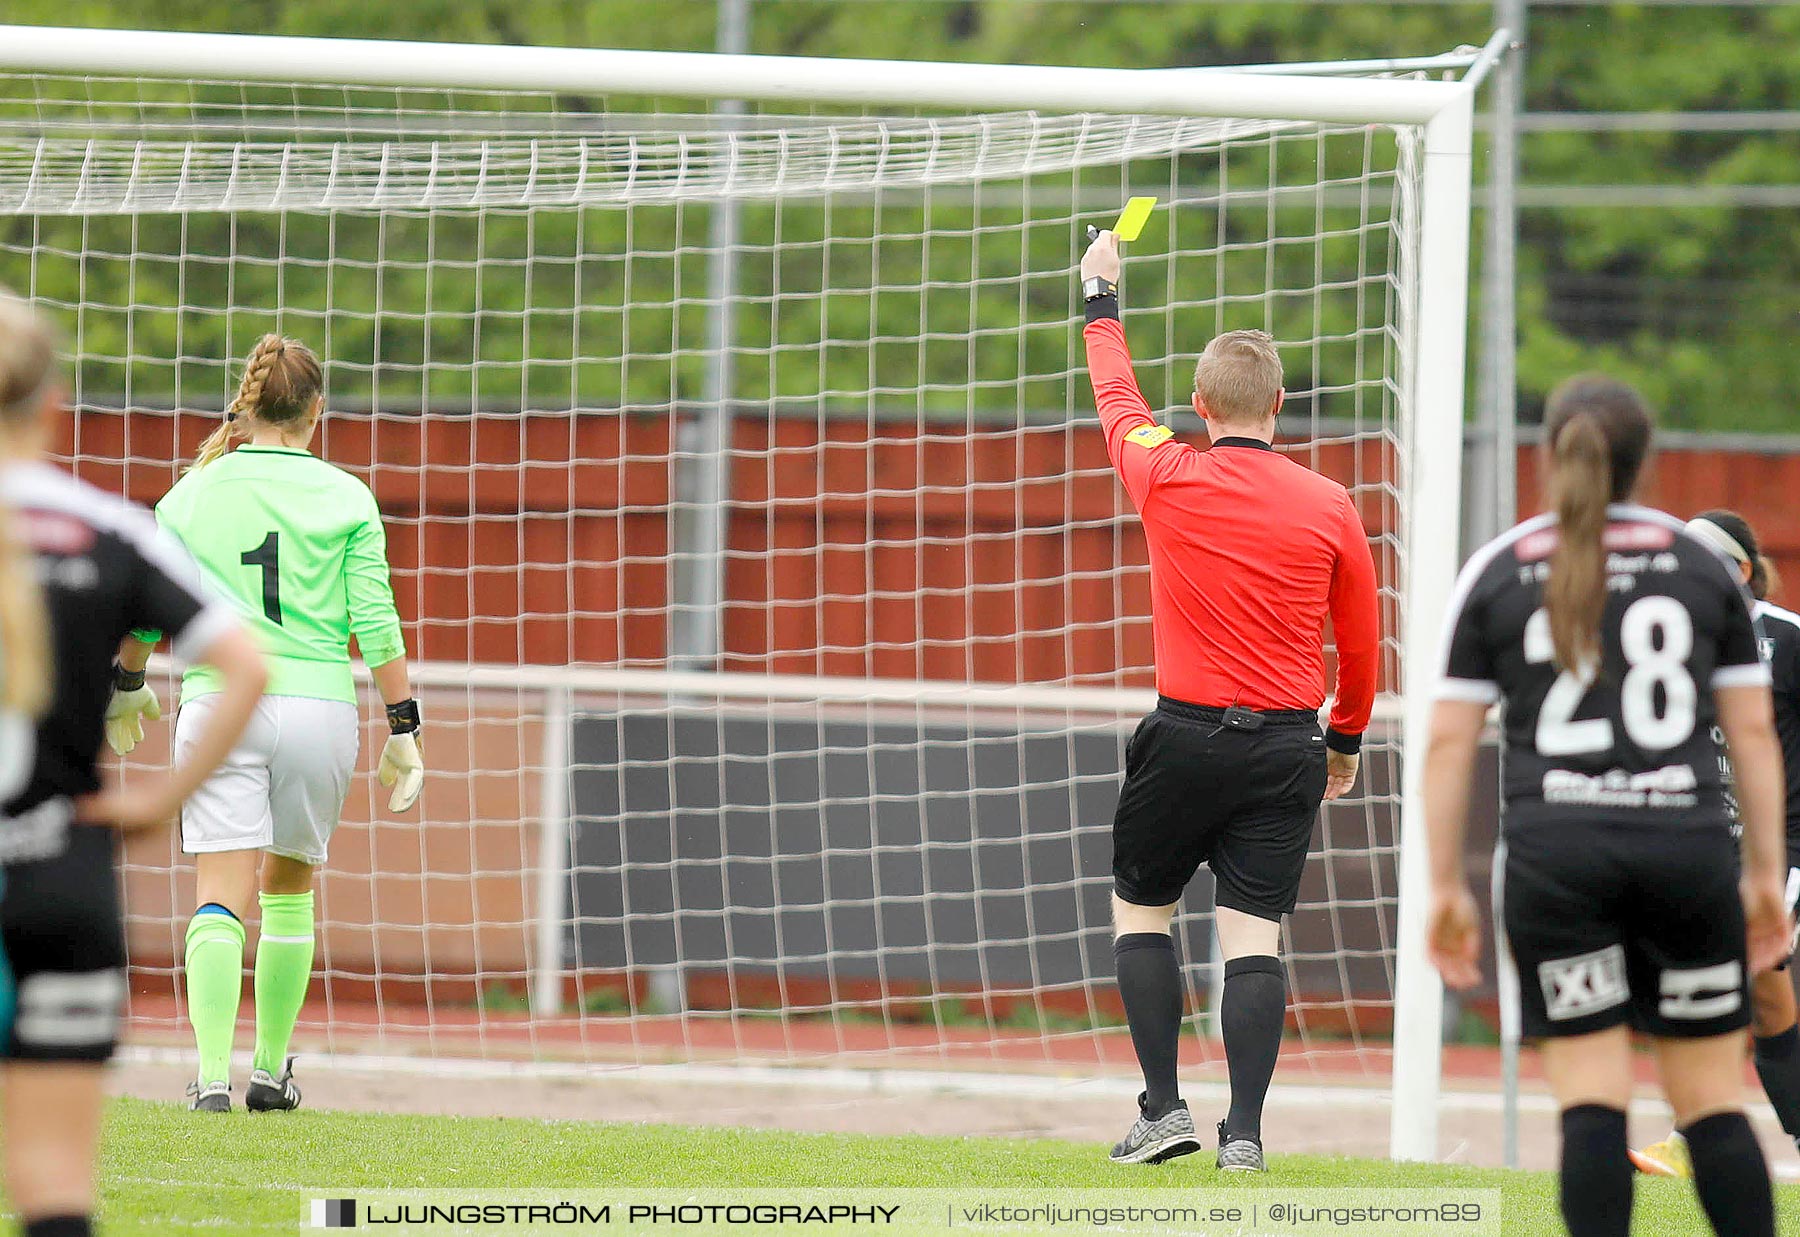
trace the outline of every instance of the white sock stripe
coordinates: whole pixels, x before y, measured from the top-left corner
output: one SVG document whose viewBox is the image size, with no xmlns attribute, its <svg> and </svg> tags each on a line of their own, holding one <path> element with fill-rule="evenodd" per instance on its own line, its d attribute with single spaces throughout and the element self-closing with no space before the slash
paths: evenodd
<svg viewBox="0 0 1800 1237">
<path fill-rule="evenodd" d="M 310 944 L 315 941 L 315 936 L 310 934 L 306 935 L 283 935 L 263 934 L 259 941 L 275 943 L 303 943 Z"/>
</svg>

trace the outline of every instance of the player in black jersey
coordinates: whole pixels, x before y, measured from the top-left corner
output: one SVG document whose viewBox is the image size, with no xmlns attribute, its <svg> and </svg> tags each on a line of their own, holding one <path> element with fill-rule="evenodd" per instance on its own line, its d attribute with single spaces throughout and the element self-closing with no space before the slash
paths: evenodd
<svg viewBox="0 0 1800 1237">
<path fill-rule="evenodd" d="M 1665 1091 L 1690 1148 L 1699 1198 L 1717 1234 L 1772 1237 L 1775 1221 L 1767 1165 L 1740 1104 L 1749 976 L 1778 964 L 1789 942 L 1783 901 L 1782 774 L 1768 683 L 1747 596 L 1718 553 L 1669 515 L 1629 503 L 1651 442 L 1650 414 L 1632 388 L 1597 375 L 1567 381 L 1550 397 L 1545 428 L 1551 513 L 1526 521 L 1477 551 L 1463 571 L 1448 609 L 1444 676 L 1438 684 L 1423 785 L 1431 840 L 1430 954 L 1449 985 L 1461 988 L 1478 981 L 1479 916 L 1465 879 L 1464 832 L 1475 754 L 1489 705 L 1504 701 L 1504 812 L 1496 913 L 1517 968 L 1525 1035 L 1541 1041 L 1545 1071 L 1562 1112 L 1561 1205 L 1572 1237 L 1626 1237 L 1634 1180 L 1627 1156 L 1625 1111 L 1632 1091 L 1630 1024 L 1654 1037 Z M 1712 728 L 1720 725 L 1732 751 L 1743 831 L 1741 868 Z"/>
<path fill-rule="evenodd" d="M 1759 623 L 1762 655 L 1770 671 L 1776 729 L 1782 747 L 1786 777 L 1787 875 L 1784 900 L 1791 920 L 1800 896 L 1800 616 L 1766 600 L 1780 586 L 1773 565 L 1763 556 L 1755 532 L 1739 513 L 1721 509 L 1704 512 L 1688 522 L 1688 529 L 1721 552 L 1755 600 L 1752 612 Z M 1750 994 L 1753 1055 L 1758 1077 L 1785 1132 L 1800 1144 L 1800 1028 L 1796 1027 L 1796 1002 L 1792 970 L 1787 964 L 1754 977 Z M 1662 1141 L 1630 1154 L 1633 1165 L 1646 1174 L 1691 1177 L 1691 1161 L 1685 1141 L 1677 1130 Z M 1722 736 L 1715 734 L 1722 760 L 1727 759 Z M 1795 938 L 1790 934 L 1789 954 Z"/>
<path fill-rule="evenodd" d="M 34 730 L 50 697 L 49 636 L 41 589 L 36 578 L 36 560 L 17 533 L 17 521 L 9 503 L 0 495 L 0 802 L 22 790 L 31 773 L 35 752 Z M 0 947 L 0 1042 L 11 1022 L 14 996 L 11 972 Z M 0 871 L 0 899 L 4 898 L 4 874 Z"/>
<path fill-rule="evenodd" d="M 117 827 L 164 826 L 237 741 L 262 689 L 261 656 L 227 608 L 208 599 L 192 561 L 159 532 L 148 514 L 40 462 L 62 408 L 52 340 L 21 303 L 0 291 L 0 495 L 11 509 L 22 541 L 33 550 L 51 634 L 49 703 L 36 728 L 34 760 L 22 783 L 0 807 L 0 941 L 16 982 L 16 1005 L 4 1046 L 6 1184 L 25 1237 L 83 1237 L 91 1232 L 94 1167 L 102 1105 L 102 1065 L 112 1053 L 125 988 L 123 935 L 114 868 Z M 130 629 L 158 626 L 175 633 L 177 655 L 210 662 L 224 674 L 228 699 L 188 762 L 164 776 L 136 777 L 128 789 L 103 790 L 96 764 L 112 682 L 112 656 Z"/>
</svg>

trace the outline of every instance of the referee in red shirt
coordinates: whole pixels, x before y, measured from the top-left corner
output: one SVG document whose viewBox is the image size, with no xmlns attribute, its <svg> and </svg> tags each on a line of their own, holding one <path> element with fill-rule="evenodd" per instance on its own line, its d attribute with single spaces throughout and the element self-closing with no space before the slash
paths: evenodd
<svg viewBox="0 0 1800 1237">
<path fill-rule="evenodd" d="M 1196 365 L 1194 403 L 1213 445 L 1200 452 L 1157 424 L 1135 381 L 1118 313 L 1119 256 L 1115 236 L 1103 231 L 1082 258 L 1088 364 L 1109 456 L 1144 524 L 1149 547 L 1158 708 L 1139 725 L 1126 750 L 1126 772 L 1114 822 L 1115 955 L 1121 997 L 1145 1081 L 1138 1120 L 1110 1155 L 1117 1162 L 1157 1162 L 1200 1150 L 1201 1143 L 1176 1081 L 1183 989 L 1169 928 L 1178 899 L 1202 863 L 1215 877 L 1217 930 L 1226 969 L 1220 1018 L 1231 1087 L 1230 1109 L 1218 1126 L 1220 1169 L 1262 1172 L 1261 1116 L 1286 1017 L 1285 972 L 1278 955 L 1280 919 L 1294 908 L 1318 805 L 1352 788 L 1375 693 L 1379 635 L 1376 577 L 1366 532 L 1345 488 L 1275 451 L 1271 446 L 1284 394 L 1279 356 L 1269 335 L 1259 331 L 1229 331 L 1210 342 Z M 1336 699 L 1326 731 L 1317 717 L 1325 699 L 1324 623 L 1330 615 L 1338 654 Z"/>
</svg>

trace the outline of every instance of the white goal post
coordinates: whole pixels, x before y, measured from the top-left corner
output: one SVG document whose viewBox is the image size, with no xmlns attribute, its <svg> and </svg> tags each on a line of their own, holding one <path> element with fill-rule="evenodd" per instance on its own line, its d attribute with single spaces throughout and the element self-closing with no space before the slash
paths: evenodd
<svg viewBox="0 0 1800 1237">
<path fill-rule="evenodd" d="M 0 233 L 0 281 L 30 295 L 38 270 L 66 258 L 79 262 L 85 279 L 90 255 L 98 262 L 120 256 L 86 231 L 86 218 L 132 217 L 131 253 L 135 264 L 137 217 L 174 218 L 187 210 L 230 212 L 289 211 L 332 230 L 387 211 L 401 222 L 434 212 L 489 208 L 527 215 L 562 202 L 579 204 L 591 183 L 586 148 L 524 136 L 508 148 L 490 188 L 488 154 L 439 182 L 435 134 L 418 144 L 431 143 L 429 157 L 399 141 L 357 143 L 356 130 L 366 112 L 376 127 L 391 122 L 368 99 L 391 90 L 393 115 L 405 119 L 407 92 L 638 97 L 652 100 L 744 100 L 810 113 L 817 123 L 794 125 L 794 158 L 812 179 L 790 188 L 782 179 L 787 163 L 772 164 L 766 194 L 778 201 L 786 193 L 865 192 L 878 197 L 885 167 L 887 128 L 875 136 L 851 134 L 868 143 L 868 164 L 838 164 L 837 130 L 830 130 L 831 149 L 815 148 L 800 139 L 829 126 L 833 107 L 864 114 L 899 109 L 925 168 L 916 179 L 928 197 L 939 140 L 934 114 L 1007 114 L 1015 118 L 993 126 L 986 115 L 943 141 L 965 143 L 977 162 L 986 157 L 989 128 L 1002 131 L 995 141 L 1010 141 L 1006 177 L 1037 176 L 1039 126 L 1062 117 L 1191 118 L 1219 122 L 1255 122 L 1240 133 L 1265 162 L 1268 186 L 1287 152 L 1285 126 L 1331 126 L 1335 135 L 1354 134 L 1363 126 L 1403 131 L 1417 164 L 1392 175 L 1396 220 L 1385 234 L 1394 247 L 1394 270 L 1344 280 L 1321 268 L 1309 293 L 1351 282 L 1394 289 L 1391 318 L 1378 334 L 1395 346 L 1391 372 L 1367 384 L 1374 391 L 1385 384 L 1394 400 L 1388 429 L 1366 435 L 1393 446 L 1395 477 L 1378 479 L 1371 488 L 1398 492 L 1394 567 L 1404 577 L 1395 617 L 1405 634 L 1389 693 L 1402 712 L 1400 747 L 1409 755 L 1424 751 L 1429 693 L 1418 689 L 1433 677 L 1439 630 L 1460 555 L 1458 553 L 1475 80 L 1436 80 L 1408 72 L 1406 62 L 1379 62 L 1360 69 L 1373 76 L 1334 76 L 1331 66 L 1305 66 L 1315 73 L 1236 71 L 1139 71 L 1097 68 L 900 62 L 262 37 L 0 26 L 0 75 L 23 102 L 14 114 L 0 111 L 0 227 L 12 216 L 34 222 L 9 241 Z M 534 751 L 519 737 L 520 765 L 541 760 L 542 792 L 536 806 L 543 823 L 539 846 L 568 846 L 558 835 L 568 815 L 571 779 L 582 776 L 570 752 L 571 693 L 653 696 L 669 701 L 750 698 L 769 704 L 790 690 L 822 711 L 836 699 L 867 708 L 900 702 L 920 717 L 940 704 L 972 715 L 1006 712 L 1012 719 L 1047 711 L 1123 715 L 1146 699 L 1141 687 L 1073 680 L 1035 691 L 1028 686 L 983 687 L 976 675 L 943 690 L 904 678 L 885 688 L 883 677 L 758 678 L 752 675 L 681 674 L 674 656 L 660 667 L 501 668 L 470 674 L 465 663 L 485 660 L 467 653 L 442 659 L 451 669 L 420 676 L 424 682 L 472 693 L 482 688 L 543 704 L 532 704 Z M 1428 887 L 1417 759 L 1401 764 L 1398 837 L 1398 926 L 1394 943 L 1391 1153 L 1398 1159 L 1434 1160 L 1441 1056 L 1442 990 L 1424 954 L 1425 895 Z M 202 87 L 344 88 L 340 132 L 307 153 L 315 162 L 303 166 L 277 127 L 281 106 L 244 102 L 235 124 L 243 130 L 234 140 L 185 139 L 187 116 L 202 114 L 200 102 L 176 100 L 167 123 L 151 107 L 129 123 L 141 126 L 137 144 L 99 133 L 83 147 L 79 120 L 57 112 L 54 120 L 76 136 L 56 146 L 35 136 L 31 112 L 87 92 L 110 107 L 132 81 L 190 83 L 194 100 L 207 93 Z M 1254 248 L 1272 270 L 1283 239 L 1275 225 L 1274 193 L 1265 187 L 1255 202 L 1268 201 L 1269 232 L 1253 245 L 1226 234 L 1228 192 L 1219 189 L 1217 252 L 1221 266 L 1234 248 Z M 695 202 L 703 205 L 732 197 L 739 145 L 730 145 L 727 166 L 697 161 Z M 292 262 L 295 282 L 325 271 L 321 278 L 361 279 L 368 263 L 339 259 L 334 249 L 319 263 Z M 556 974 L 560 919 L 539 914 L 535 947 L 539 974 Z M 1333 181 L 1326 171 L 1322 140 L 1314 181 L 1301 181 L 1306 201 L 1318 201 L 1321 220 L 1329 192 L 1342 188 L 1354 196 L 1359 179 Z M 38 219 L 84 219 L 79 241 L 46 240 L 36 231 Z M 557 864 L 538 863 L 538 905 L 553 904 L 565 891 Z M 130 412 L 132 346 L 105 344 L 109 364 L 116 357 L 125 373 L 126 398 L 116 406 Z M 318 196 L 298 207 L 283 197 L 303 175 L 318 177 Z M 1223 150 L 1239 131 L 1222 125 L 1218 136 L 1207 137 L 1192 149 Z M 788 128 L 768 138 L 769 159 L 789 159 Z M 525 618 L 528 583 L 521 583 L 517 638 L 521 648 L 531 639 Z M 888 390 L 873 378 L 855 394 L 873 408 Z M 1017 192 L 1025 219 L 1042 190 L 1027 180 Z M 540 977 L 531 993 L 540 1013 L 557 1008 Z M 1254 297 L 1226 293 L 1206 302 L 1209 314 Z M 533 407 L 529 355 L 518 380 L 524 407 Z M 515 472 L 531 459 L 526 428 L 519 428 Z M 826 358 L 821 354 L 819 425 L 826 426 Z M 1082 165 L 1078 156 L 1044 174 L 1078 178 Z M 421 264 L 449 263 L 456 255 L 431 245 Z M 1128 151 L 1136 120 L 1117 124 L 1117 141 Z M 1182 150 L 1179 143 L 1165 150 L 1173 186 Z M 968 481 L 959 500 L 971 510 L 981 486 Z M 381 313 L 411 314 L 413 309 L 388 305 L 369 316 L 379 332 Z M 476 390 L 468 399 L 471 416 L 484 416 L 485 398 Z M 978 287 L 999 286 L 998 277 L 971 276 L 970 301 Z M 482 313 L 467 315 L 481 357 Z M 86 290 L 68 308 L 73 316 L 93 308 Z M 713 499 L 725 496 L 724 479 L 716 471 L 708 482 Z M 188 303 L 170 306 L 177 339 Z M 935 272 L 925 260 L 915 281 L 930 287 Z M 1079 637 L 1074 620 L 1061 620 L 1065 644 Z M 158 143 L 166 138 L 187 142 L 178 157 Z M 815 653 L 823 668 L 831 651 L 823 637 Z M 686 510 L 686 517 L 724 519 L 715 511 Z M 939 545 L 920 520 L 919 544 Z M 534 295 L 528 282 L 521 313 L 529 317 Z M 78 433 L 71 456 L 80 462 L 87 452 Z M 429 356 L 419 368 L 428 386 L 434 366 Z M 685 240 L 671 245 L 676 261 L 689 252 Z M 403 264 L 384 248 L 375 263 Z M 268 122 L 267 139 L 259 139 L 251 122 Z M 272 259 L 285 273 L 289 267 L 285 248 Z M 581 383 L 580 357 L 573 364 L 572 389 Z M 140 447 L 102 462 L 129 462 Z M 675 622 L 679 601 L 658 612 Z M 620 608 L 636 600 L 619 584 Z M 1015 384 L 1021 408 L 1025 404 L 1025 378 Z M 484 533 L 473 513 L 467 536 Z M 669 148 L 686 149 L 687 136 L 670 139 Z M 428 336 L 432 317 L 429 307 L 420 313 Z M 1069 704 L 1057 693 L 1089 693 Z M 914 488 L 929 488 L 923 465 Z M 281 245 L 286 246 L 288 215 L 282 215 Z M 1079 332 L 1070 319 L 1057 319 L 1072 335 Z M 1022 310 L 1028 301 L 1023 284 L 1016 294 Z M 60 94 L 66 81 L 78 83 L 73 94 Z M 922 393 L 917 424 L 927 423 Z M 1060 203 L 1073 233 L 1074 212 Z M 471 781 L 469 801 L 476 804 L 479 787 Z M 925 602 L 915 602 L 914 615 L 925 616 Z M 620 351 L 618 365 L 623 369 L 631 351 Z M 379 355 L 369 382 L 379 382 Z M 497 468 L 474 458 L 468 467 Z M 430 450 L 429 426 L 419 451 Z M 9 87 L 0 76 L 0 105 Z M 476 119 L 501 113 L 470 110 Z M 429 888 L 420 894 L 421 908 L 429 902 Z M 152 456 L 160 468 L 172 457 Z M 627 192 L 609 181 L 606 192 Z"/>
</svg>

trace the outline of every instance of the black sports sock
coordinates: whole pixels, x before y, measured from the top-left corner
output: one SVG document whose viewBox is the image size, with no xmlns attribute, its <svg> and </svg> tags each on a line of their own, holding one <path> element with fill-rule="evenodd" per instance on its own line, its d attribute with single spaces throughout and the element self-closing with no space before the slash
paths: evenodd
<svg viewBox="0 0 1800 1237">
<path fill-rule="evenodd" d="M 1754 1057 L 1757 1074 L 1784 1131 L 1792 1138 L 1800 1138 L 1800 1027 L 1790 1026 L 1786 1031 L 1767 1037 L 1757 1037 L 1754 1041 Z"/>
<path fill-rule="evenodd" d="M 1772 1237 L 1775 1231 L 1772 1189 L 1767 1165 L 1756 1137 L 1743 1112 L 1714 1113 L 1682 1129 L 1692 1160 L 1696 1192 L 1715 1232 L 1723 1237 Z"/>
<path fill-rule="evenodd" d="M 1264 1103 L 1278 1057 L 1286 1010 L 1285 972 L 1280 961 L 1272 955 L 1254 955 L 1227 961 L 1219 1016 L 1230 1081 L 1231 1103 L 1224 1123 L 1227 1136 L 1260 1138 Z"/>
<path fill-rule="evenodd" d="M 1562 1213 L 1571 1237 L 1628 1237 L 1633 1196 L 1633 1169 L 1628 1156 L 1626 1114 L 1619 1109 L 1588 1103 L 1565 1109 L 1561 1117 L 1562 1133 L 1560 1195 Z"/>
<path fill-rule="evenodd" d="M 1131 933 L 1118 936 L 1114 946 L 1118 984 L 1134 1046 L 1146 1081 L 1145 1115 L 1153 1119 L 1163 1116 L 1179 1102 L 1177 1061 L 1183 1006 L 1179 969 L 1171 936 L 1158 933 Z"/>
<path fill-rule="evenodd" d="M 93 1229 L 90 1217 L 82 1215 L 46 1217 L 23 1222 L 22 1237 L 92 1237 Z"/>
</svg>

